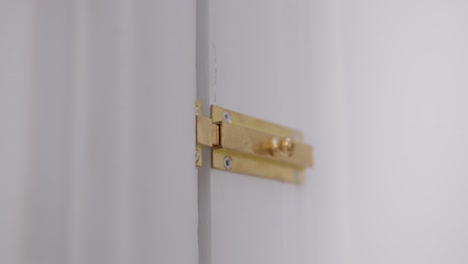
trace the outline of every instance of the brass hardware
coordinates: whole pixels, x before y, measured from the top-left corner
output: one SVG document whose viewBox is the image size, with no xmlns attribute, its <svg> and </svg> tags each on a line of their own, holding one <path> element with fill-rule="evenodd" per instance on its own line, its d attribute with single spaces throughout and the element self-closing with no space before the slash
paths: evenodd
<svg viewBox="0 0 468 264">
<path fill-rule="evenodd" d="M 270 138 L 267 142 L 259 144 L 259 152 L 263 150 L 267 152 L 272 156 L 287 155 L 288 157 L 292 156 L 295 148 L 295 143 L 291 138 L 287 137 L 280 140 L 280 139 L 273 137 L 274 138 Z"/>
<path fill-rule="evenodd" d="M 202 132 L 203 127 L 198 125 L 198 119 L 199 115 L 200 117 L 202 116 L 201 107 L 201 103 L 198 101 L 196 101 L 195 104 L 195 141 L 197 145 L 196 148 L 195 156 L 196 160 L 195 163 L 197 167 L 201 167 L 203 158 L 202 155 L 202 146 L 199 142 L 198 136 L 203 137 L 202 135 L 203 131 Z"/>
<path fill-rule="evenodd" d="M 281 140 L 279 147 L 281 151 L 289 156 L 292 156 L 295 149 L 295 143 L 291 138 L 287 137 Z"/>
<path fill-rule="evenodd" d="M 226 170 L 299 184 L 304 181 L 304 168 L 312 166 L 312 149 L 310 145 L 303 144 L 303 135 L 298 131 L 216 106 L 211 106 L 211 119 L 201 116 L 201 106 L 197 101 L 196 130 L 196 140 L 199 157 L 197 161 L 197 166 L 201 166 L 202 157 L 201 152 L 201 145 L 212 148 L 212 168 Z"/>
<path fill-rule="evenodd" d="M 280 141 L 276 138 L 271 138 L 264 144 L 260 144 L 263 145 L 263 149 L 267 151 L 270 155 L 275 156 L 277 155 L 277 153 L 279 150 Z"/>
<path fill-rule="evenodd" d="M 216 126 L 217 125 L 213 125 L 211 119 L 201 116 L 196 116 L 196 121 L 197 127 L 196 131 L 197 135 L 197 142 L 202 145 L 209 146 L 209 145 L 213 145 L 214 141 L 216 141 L 216 135 L 215 131 L 212 126 Z"/>
<path fill-rule="evenodd" d="M 280 142 L 274 143 L 270 139 L 276 137 L 276 135 L 272 135 L 261 131 L 241 126 L 234 123 L 221 123 L 219 127 L 221 136 L 220 142 L 219 146 L 223 149 L 260 157 L 276 161 L 281 161 L 295 165 L 307 167 L 312 165 L 312 152 L 311 147 L 301 142 L 297 142 L 295 145 L 294 150 L 290 155 L 284 155 L 280 148 Z M 265 148 L 265 141 L 266 143 L 267 148 Z"/>
</svg>

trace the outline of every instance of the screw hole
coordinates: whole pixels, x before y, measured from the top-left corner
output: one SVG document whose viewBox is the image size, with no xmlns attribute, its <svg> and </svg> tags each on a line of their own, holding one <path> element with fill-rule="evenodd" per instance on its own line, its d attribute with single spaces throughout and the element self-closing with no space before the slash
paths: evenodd
<svg viewBox="0 0 468 264">
<path fill-rule="evenodd" d="M 226 111 L 227 112 L 223 112 L 223 118 L 225 122 L 230 123 L 231 123 L 232 120 L 231 119 L 230 113 Z"/>
<path fill-rule="evenodd" d="M 224 158 L 224 167 L 228 170 L 230 170 L 232 165 L 232 161 L 231 157 L 227 156 L 225 157 Z"/>
</svg>

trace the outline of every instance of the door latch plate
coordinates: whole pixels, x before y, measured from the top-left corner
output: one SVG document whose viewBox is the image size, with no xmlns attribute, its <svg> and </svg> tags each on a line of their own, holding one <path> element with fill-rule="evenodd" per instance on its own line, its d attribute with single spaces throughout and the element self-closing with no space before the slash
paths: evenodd
<svg viewBox="0 0 468 264">
<path fill-rule="evenodd" d="M 304 182 L 304 169 L 312 166 L 312 146 L 303 143 L 303 134 L 299 131 L 217 106 L 211 105 L 211 119 L 202 116 L 200 103 L 197 101 L 196 132 L 197 154 L 197 166 L 202 166 L 201 146 L 207 146 L 211 148 L 211 167 L 217 169 L 283 181 L 291 183 L 300 184 Z"/>
</svg>

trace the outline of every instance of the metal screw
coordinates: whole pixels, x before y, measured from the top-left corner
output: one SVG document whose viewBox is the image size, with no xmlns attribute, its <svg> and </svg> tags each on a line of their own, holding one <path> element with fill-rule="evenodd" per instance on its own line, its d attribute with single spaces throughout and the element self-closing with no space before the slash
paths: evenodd
<svg viewBox="0 0 468 264">
<path fill-rule="evenodd" d="M 230 113 L 226 111 L 224 112 L 223 113 L 223 118 L 225 122 L 230 123 L 231 123 L 232 120 L 231 119 Z"/>
<path fill-rule="evenodd" d="M 225 156 L 224 159 L 224 167 L 228 170 L 230 170 L 231 169 L 232 161 L 231 157 L 229 156 Z"/>
<path fill-rule="evenodd" d="M 198 150 L 197 148 L 195 154 L 196 162 L 198 162 L 199 161 L 200 155 Z"/>
</svg>

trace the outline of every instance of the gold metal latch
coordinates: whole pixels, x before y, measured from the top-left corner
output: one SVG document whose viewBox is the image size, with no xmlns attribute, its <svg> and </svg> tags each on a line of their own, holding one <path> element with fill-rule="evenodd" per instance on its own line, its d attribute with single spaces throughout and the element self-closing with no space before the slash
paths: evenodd
<svg viewBox="0 0 468 264">
<path fill-rule="evenodd" d="M 297 184 L 304 183 L 304 169 L 312 166 L 312 146 L 303 143 L 303 136 L 301 132 L 282 126 L 213 105 L 211 107 L 211 118 L 202 117 L 201 105 L 197 100 L 196 105 L 196 142 L 197 146 L 196 153 L 196 166 L 202 166 L 202 146 L 211 147 L 211 168 L 231 171 L 239 173 L 274 179 Z"/>
</svg>

